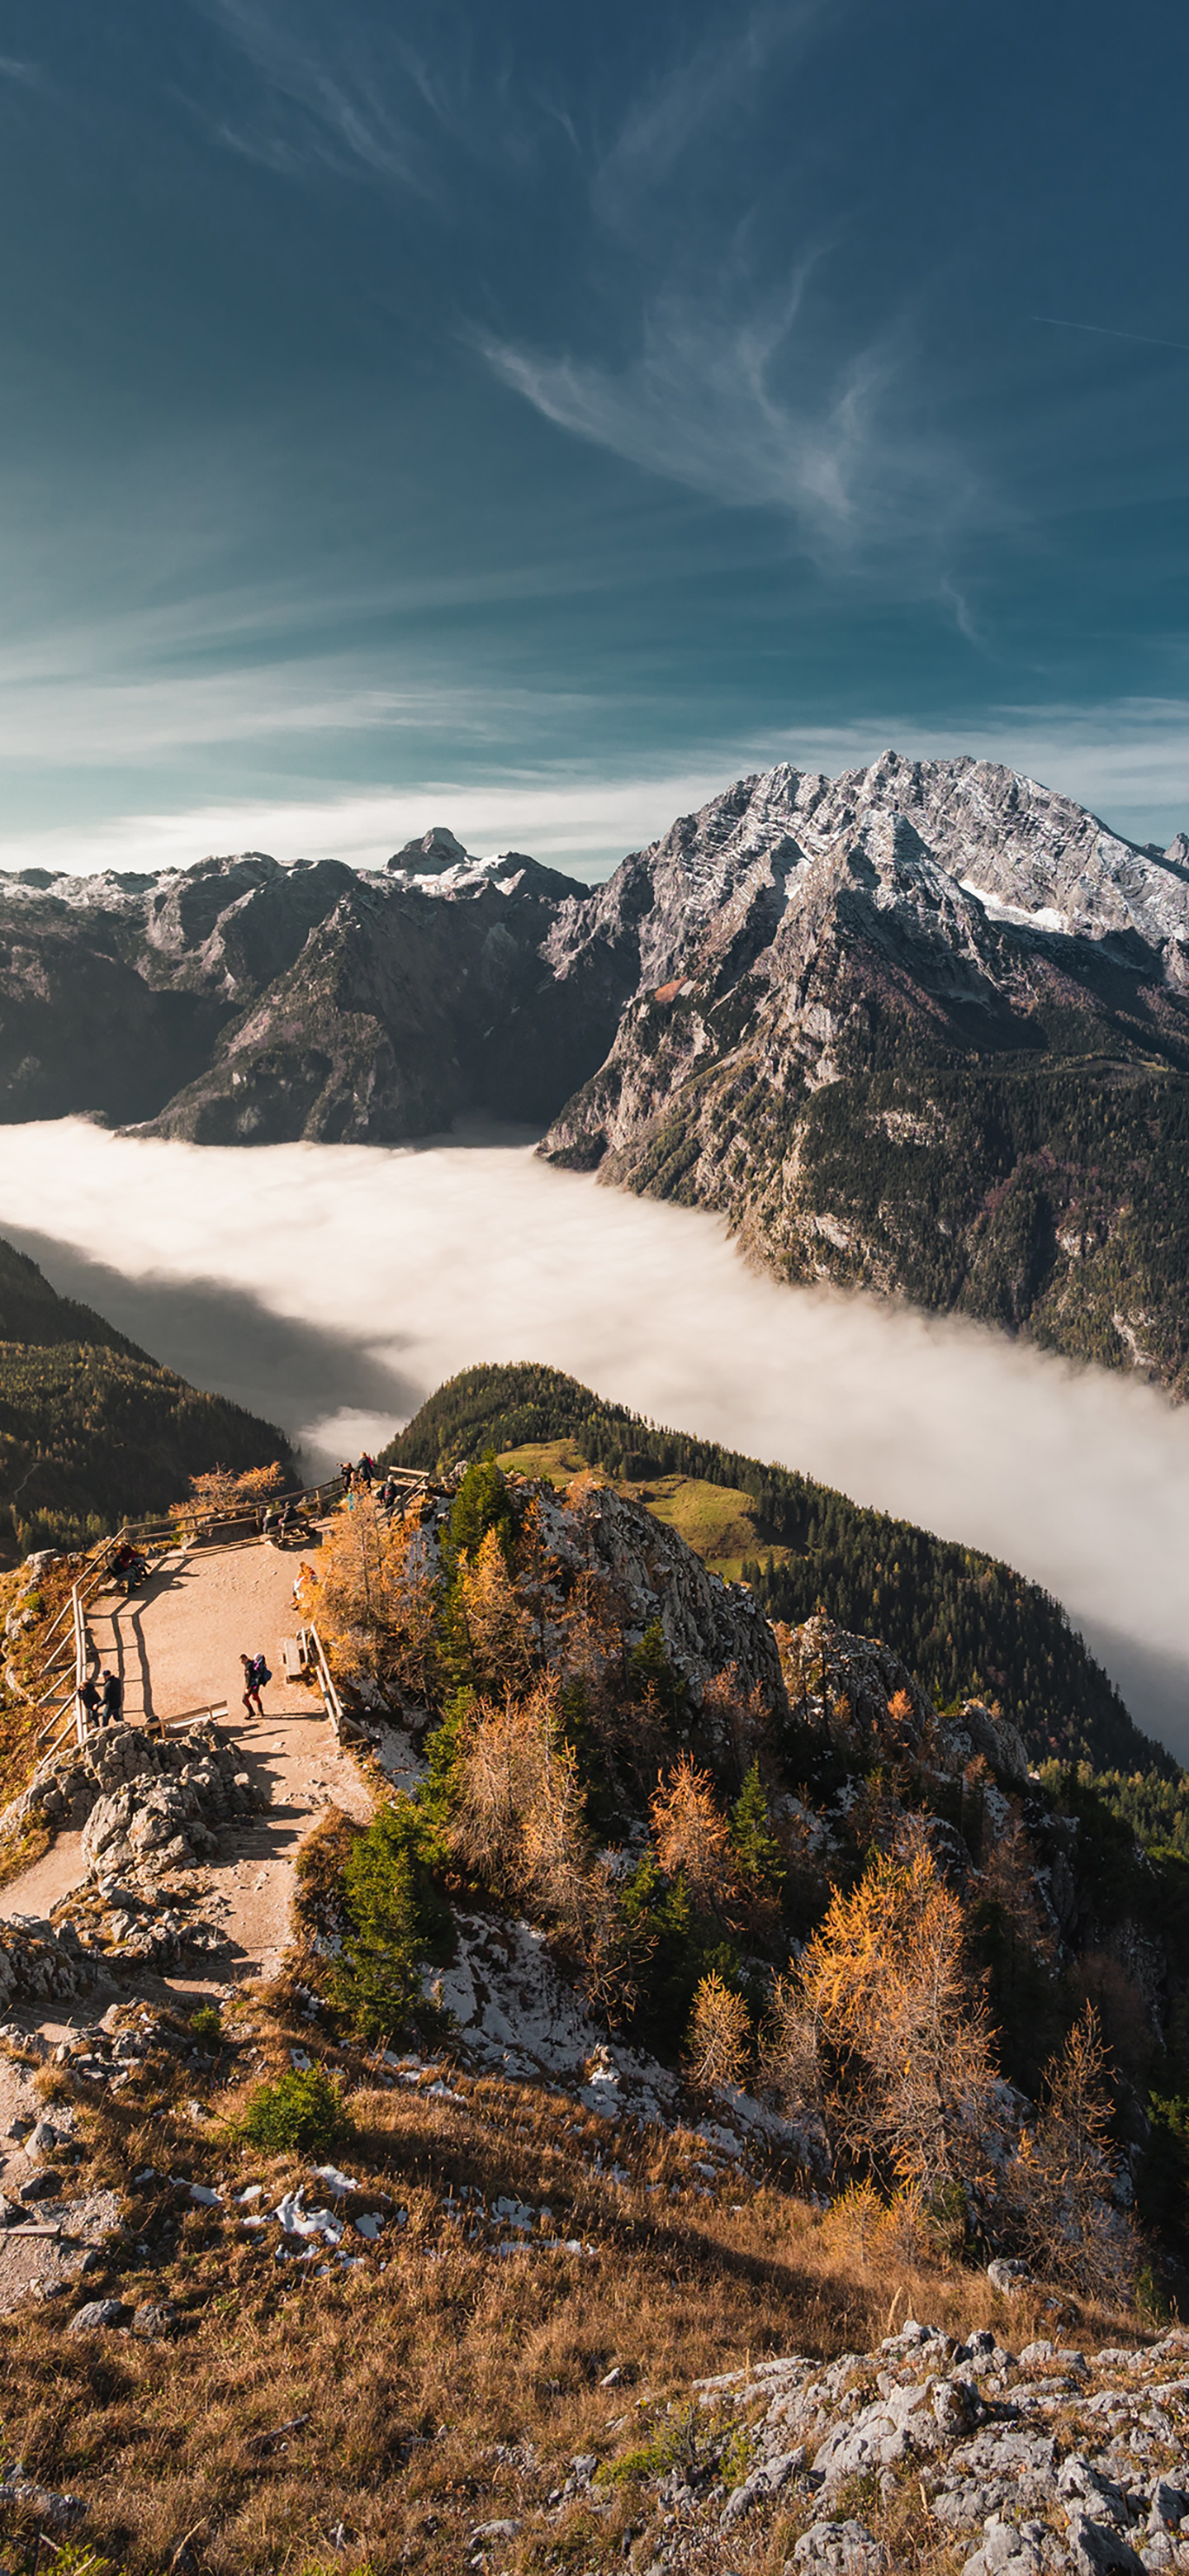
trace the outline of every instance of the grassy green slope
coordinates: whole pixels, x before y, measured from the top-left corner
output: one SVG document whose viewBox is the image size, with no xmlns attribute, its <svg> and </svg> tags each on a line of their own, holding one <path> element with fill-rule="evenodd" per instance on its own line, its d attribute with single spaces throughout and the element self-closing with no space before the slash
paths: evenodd
<svg viewBox="0 0 1189 2576">
<path fill-rule="evenodd" d="M 1096 1768 L 1180 1775 L 1172 1756 L 1137 1729 L 1116 1689 L 1052 1597 L 1001 1562 L 854 1502 L 805 1476 L 648 1423 L 553 1369 L 527 1364 L 467 1369 L 435 1392 L 385 1454 L 393 1464 L 427 1466 L 493 1449 L 502 1454 L 557 1442 L 639 1492 L 721 1571 L 743 1570 L 771 1616 L 799 1622 L 820 1605 L 852 1632 L 880 1634 L 903 1658 L 942 1705 L 963 1693 L 996 1700 L 1023 1732 L 1035 1759 L 1088 1759 Z M 717 1513 L 691 1488 L 719 1488 L 723 1508 Z"/>
</svg>

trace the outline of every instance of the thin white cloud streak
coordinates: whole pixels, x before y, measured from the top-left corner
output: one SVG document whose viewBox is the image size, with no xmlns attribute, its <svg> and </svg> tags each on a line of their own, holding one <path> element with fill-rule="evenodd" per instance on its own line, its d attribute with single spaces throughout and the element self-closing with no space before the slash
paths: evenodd
<svg viewBox="0 0 1189 2576">
<path fill-rule="evenodd" d="M 40 1230 L 144 1282 L 160 1281 L 164 1319 L 171 1284 L 213 1279 L 386 1360 L 418 1396 L 458 1368 L 484 1359 L 542 1359 L 662 1420 L 813 1472 L 860 1498 L 1005 1557 L 1119 1642 L 1123 1665 L 1133 1652 L 1162 1657 L 1189 1692 L 1182 1610 L 1183 1569 L 1189 1544 L 1189 1412 L 1173 1412 L 1155 1392 L 1106 1373 L 1074 1368 L 975 1327 L 926 1318 L 872 1300 L 791 1291 L 745 1269 L 714 1218 L 601 1190 L 590 1180 L 551 1171 L 524 1149 L 458 1147 L 399 1152 L 337 1146 L 215 1150 L 109 1136 L 81 1121 L 0 1131 L 0 1224 Z M 311 1380 L 301 1428 L 333 1441 L 341 1401 L 322 1402 Z M 1176 1749 L 1189 1753 L 1185 1700 Z"/>
<path fill-rule="evenodd" d="M 438 176 L 396 94 L 413 92 L 426 102 L 433 93 L 428 67 L 408 44 L 389 38 L 389 69 L 399 77 L 382 79 L 360 49 L 340 41 L 330 58 L 324 46 L 303 36 L 291 10 L 282 14 L 262 0 L 199 0 L 206 14 L 244 54 L 270 89 L 278 106 L 298 114 L 282 131 L 228 118 L 213 127 L 215 139 L 270 168 L 293 173 L 319 161 L 345 172 L 356 171 L 428 198 L 440 194 Z"/>
<path fill-rule="evenodd" d="M 689 153 L 703 150 L 708 132 L 721 136 L 726 122 L 736 112 L 753 109 L 758 88 L 778 56 L 786 63 L 804 46 L 824 14 L 823 0 L 778 0 L 740 13 L 723 32 L 697 46 L 685 59 L 667 68 L 627 108 L 614 139 L 599 161 L 591 191 L 593 209 L 610 230 L 634 234 L 644 200 L 655 202 L 668 188 Z"/>
<path fill-rule="evenodd" d="M 597 877 L 630 850 L 642 847 L 736 779 L 786 759 L 799 768 L 832 774 L 868 763 L 889 745 L 912 756 L 947 758 L 968 754 L 1001 762 L 1081 801 L 1127 837 L 1167 843 L 1179 828 L 1189 828 L 1189 706 L 1177 701 L 1135 700 L 1100 708 L 993 710 L 969 722 L 928 726 L 884 714 L 845 728 L 817 726 L 708 744 L 698 764 L 626 776 L 542 764 L 531 771 L 492 761 L 485 777 L 424 773 L 418 781 L 326 796 L 223 799 L 177 809 L 119 814 L 101 823 L 0 831 L 0 867 L 48 866 L 79 872 L 185 866 L 210 853 L 259 847 L 283 860 L 327 856 L 370 868 L 434 822 L 447 822 L 477 855 L 515 846 Z M 500 729 L 485 695 L 475 708 L 475 728 Z M 457 735 L 466 710 L 451 705 L 447 730 Z M 334 732 L 329 713 L 321 730 Z"/>
<path fill-rule="evenodd" d="M 656 475 L 732 506 L 771 508 L 791 517 L 811 553 L 930 554 L 975 508 L 975 479 L 942 439 L 894 417 L 904 361 L 892 334 L 834 365 L 796 339 L 810 263 L 808 259 L 781 300 L 724 296 L 721 302 L 664 289 L 646 302 L 640 356 L 620 371 L 569 355 L 553 356 L 489 336 L 477 342 L 492 370 L 552 423 Z M 932 564 L 922 562 L 917 586 L 938 587 Z"/>
</svg>

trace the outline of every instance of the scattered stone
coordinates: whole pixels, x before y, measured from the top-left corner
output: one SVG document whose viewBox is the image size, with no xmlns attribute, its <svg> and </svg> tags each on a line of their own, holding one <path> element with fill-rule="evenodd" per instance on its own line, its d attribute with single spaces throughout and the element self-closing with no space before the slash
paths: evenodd
<svg viewBox="0 0 1189 2576">
<path fill-rule="evenodd" d="M 1016 2294 L 1026 2287 L 1034 2285 L 1034 2277 L 1022 2261 L 1006 2258 L 995 2258 L 987 2267 L 987 2276 L 992 2286 L 1008 2297 Z"/>
<path fill-rule="evenodd" d="M 1082 2576 L 1146 2576 L 1143 2561 L 1113 2527 L 1079 2514 L 1071 2518 L 1068 2536 L 1073 2564 Z"/>
<path fill-rule="evenodd" d="M 1076 2506 L 1089 2513 L 1097 2520 L 1106 2520 L 1124 2531 L 1130 2527 L 1132 2519 L 1126 2496 L 1119 2485 L 1092 2466 L 1083 2455 L 1074 2451 L 1064 2460 L 1056 2478 L 1056 2492 L 1071 2510 Z"/>
<path fill-rule="evenodd" d="M 67 2529 L 85 2515 L 87 2508 L 83 2499 L 69 2494 L 61 2494 L 45 2488 L 24 2474 L 23 2463 L 17 2462 L 5 2470 L 0 2480 L 0 2504 L 13 2503 L 25 2506 L 54 2528 Z"/>
<path fill-rule="evenodd" d="M 129 2314 L 126 2304 L 114 2298 L 89 2301 L 76 2311 L 70 2320 L 67 2331 L 74 2335 L 106 2330 L 123 2325 Z"/>
<path fill-rule="evenodd" d="M 826 2521 L 813 2525 L 797 2542 L 790 2567 L 798 2571 L 812 2571 L 815 2576 L 855 2576 L 881 2576 L 888 2566 L 887 2555 L 881 2543 L 856 2520 Z"/>
<path fill-rule="evenodd" d="M 720 2521 L 723 2528 L 728 2528 L 761 2501 L 776 2495 L 804 2465 L 805 2454 L 803 2449 L 780 2454 L 756 2466 L 745 2480 L 730 2493 L 722 2510 Z"/>
<path fill-rule="evenodd" d="M 64 2189 L 64 2180 L 61 2174 L 49 2168 L 44 2167 L 18 2186 L 18 2198 L 24 2204 L 34 2203 L 58 2197 Z"/>
<path fill-rule="evenodd" d="M 1041 2523 L 1031 2521 L 1017 2526 L 993 2520 L 988 2526 L 982 2548 L 966 2562 L 961 2576 L 1044 2576 L 1067 2562 L 1052 2533 Z"/>
<path fill-rule="evenodd" d="M 1189 2512 L 1189 2496 L 1174 2486 L 1167 2479 L 1161 2478 L 1156 2482 L 1151 2499 L 1149 2521 L 1151 2529 L 1174 2529 Z"/>
<path fill-rule="evenodd" d="M 173 2302 L 167 2300 L 162 2302 L 145 2302 L 136 2308 L 131 2319 L 131 2329 L 134 2335 L 146 2339 L 156 2340 L 168 2337 L 177 2326 L 179 2313 Z"/>
</svg>

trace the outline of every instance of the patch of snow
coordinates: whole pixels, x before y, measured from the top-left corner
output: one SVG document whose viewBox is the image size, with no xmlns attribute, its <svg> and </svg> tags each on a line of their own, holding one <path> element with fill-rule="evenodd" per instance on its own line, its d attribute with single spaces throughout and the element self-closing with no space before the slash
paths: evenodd
<svg viewBox="0 0 1189 2576">
<path fill-rule="evenodd" d="M 962 890 L 973 896 L 990 915 L 1018 926 L 1035 927 L 1048 932 L 1069 932 L 1070 916 L 1052 906 L 1042 906 L 1032 909 L 1008 903 L 991 891 L 981 887 L 968 876 L 959 880 Z"/>
<path fill-rule="evenodd" d="M 337 2196 L 361 2191 L 364 2187 L 331 2165 L 311 2169 L 315 2178 L 323 2183 Z M 240 2196 L 246 2198 L 248 2194 Z"/>
</svg>

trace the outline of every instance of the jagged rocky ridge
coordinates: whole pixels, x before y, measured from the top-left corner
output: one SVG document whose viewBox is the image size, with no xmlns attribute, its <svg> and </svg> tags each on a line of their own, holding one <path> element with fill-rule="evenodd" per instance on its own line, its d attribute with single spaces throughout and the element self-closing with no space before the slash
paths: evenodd
<svg viewBox="0 0 1189 2576">
<path fill-rule="evenodd" d="M 634 946 L 639 976 L 607 1060 L 550 1129 L 545 1153 L 638 1190 L 722 1209 L 746 1246 L 786 1277 L 903 1292 L 922 1304 L 976 1314 L 1081 1356 L 1148 1369 L 1181 1391 L 1189 1355 L 1183 1293 L 1189 1050 L 1189 844 L 1181 834 L 1165 854 L 1124 843 L 1072 802 L 987 762 L 914 762 L 893 753 L 834 782 L 784 766 L 738 784 L 618 871 L 585 922 L 560 925 L 553 946 L 575 973 L 586 942 Z"/>
<path fill-rule="evenodd" d="M 1189 1203 L 1189 838 L 1163 852 L 1126 843 L 1075 803 L 992 763 L 914 761 L 892 753 L 835 781 L 784 766 L 738 783 L 590 891 L 516 853 L 477 862 L 440 826 L 374 873 L 248 854 L 149 877 L 20 873 L 0 890 L 0 1116 L 30 1119 L 83 1110 L 202 1142 L 404 1141 L 477 1113 L 547 1125 L 550 1157 L 625 1185 L 723 1210 L 747 1247 L 786 1277 L 866 1285 L 986 1318 L 1083 1357 L 1143 1369 L 1183 1392 L 1189 1356 L 1182 1292 Z"/>
</svg>

